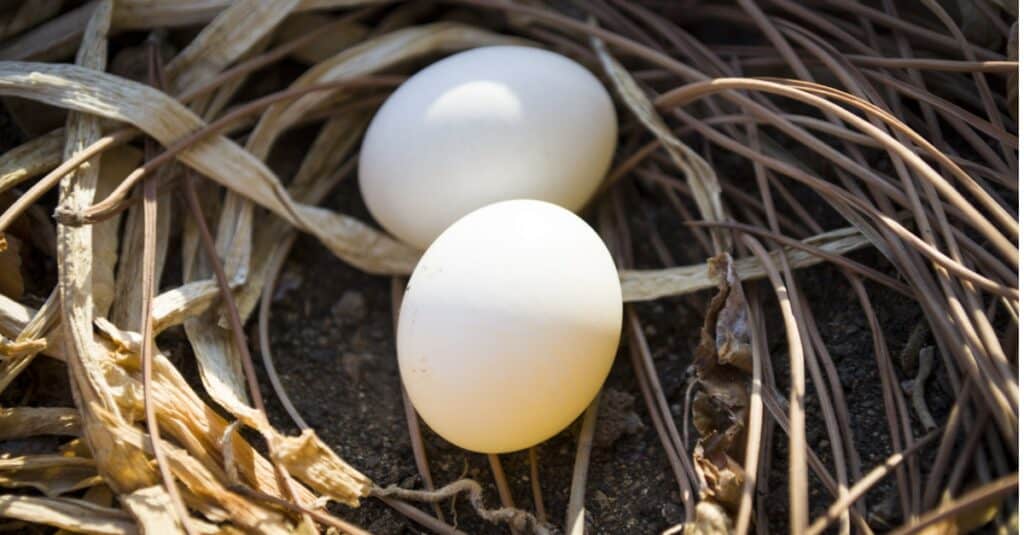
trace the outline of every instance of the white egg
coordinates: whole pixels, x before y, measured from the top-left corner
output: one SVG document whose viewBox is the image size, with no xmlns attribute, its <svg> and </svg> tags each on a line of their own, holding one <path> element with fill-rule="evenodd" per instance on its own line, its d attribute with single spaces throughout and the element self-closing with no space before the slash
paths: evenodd
<svg viewBox="0 0 1024 535">
<path fill-rule="evenodd" d="M 553 436 L 577 418 L 597 394 L 612 365 L 620 337 L 623 301 L 616 267 L 602 239 L 577 215 L 553 204 L 532 200 L 513 200 L 492 204 L 466 215 L 443 232 L 426 251 L 412 274 L 400 311 L 397 333 L 398 358 L 402 381 L 417 412 L 435 432 L 460 447 L 477 452 L 498 453 L 524 449 Z"/>
<path fill-rule="evenodd" d="M 493 46 L 461 52 L 430 65 L 404 82 L 377 112 L 366 132 L 359 161 L 360 188 L 369 211 L 384 228 L 406 243 L 424 250 L 445 228 L 470 211 L 498 201 L 520 198 L 546 200 L 574 211 L 582 207 L 597 189 L 611 162 L 617 137 L 617 121 L 611 99 L 600 81 L 587 70 L 566 57 L 541 49 L 512 46 Z"/>
</svg>

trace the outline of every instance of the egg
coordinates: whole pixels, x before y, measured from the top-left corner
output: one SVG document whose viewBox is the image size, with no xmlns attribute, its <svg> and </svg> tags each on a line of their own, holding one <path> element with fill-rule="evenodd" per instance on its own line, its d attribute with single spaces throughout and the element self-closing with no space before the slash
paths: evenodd
<svg viewBox="0 0 1024 535">
<path fill-rule="evenodd" d="M 616 267 L 604 243 L 589 225 L 572 212 L 551 203 L 533 200 L 512 200 L 492 204 L 469 213 L 450 226 L 427 249 L 412 274 L 401 305 L 397 331 L 397 350 L 401 378 L 412 404 L 428 426 L 445 439 L 465 449 L 485 453 L 500 453 L 528 448 L 556 434 L 581 414 L 598 392 L 611 367 L 619 342 L 622 319 L 622 295 Z"/>
<path fill-rule="evenodd" d="M 473 210 L 498 201 L 521 198 L 549 201 L 574 211 L 582 207 L 600 185 L 612 159 L 617 136 L 617 121 L 611 98 L 600 81 L 585 68 L 563 56 L 541 49 L 516 46 L 491 46 L 461 52 L 430 65 L 409 78 L 384 103 L 373 118 L 364 137 L 359 162 L 359 183 L 364 201 L 375 220 L 398 239 L 423 250 L 449 225 Z"/>
</svg>

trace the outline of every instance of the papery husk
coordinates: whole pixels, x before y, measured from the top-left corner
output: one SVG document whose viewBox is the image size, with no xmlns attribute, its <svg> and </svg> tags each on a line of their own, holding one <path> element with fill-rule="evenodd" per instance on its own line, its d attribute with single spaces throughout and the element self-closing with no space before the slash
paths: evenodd
<svg viewBox="0 0 1024 535">
<path fill-rule="evenodd" d="M 49 497 L 54 497 L 102 483 L 102 479 L 97 474 L 95 464 L 92 459 L 59 455 L 29 455 L 25 456 L 0 458 L 0 487 L 12 488 L 30 487 L 35 489 Z"/>
<path fill-rule="evenodd" d="M 743 487 L 744 471 L 741 462 L 744 458 L 746 427 L 749 413 L 752 354 L 747 305 L 741 283 L 732 259 L 728 254 L 721 254 L 708 260 L 708 276 L 717 283 L 718 290 L 709 304 L 694 360 L 698 389 L 692 404 L 693 423 L 698 432 L 698 440 L 693 452 L 694 462 L 705 481 L 700 500 L 722 508 L 732 514 L 738 509 Z M 696 533 L 711 533 L 709 525 L 719 526 L 717 521 L 700 528 Z"/>
<path fill-rule="evenodd" d="M 0 517 L 47 525 L 79 533 L 87 533 L 101 535 L 134 535 L 139 532 L 131 516 L 118 509 L 98 506 L 87 501 L 69 498 L 53 498 L 19 495 L 0 495 Z"/>
<path fill-rule="evenodd" d="M 25 438 L 42 435 L 76 436 L 80 435 L 79 412 L 75 408 L 52 407 L 12 407 L 10 408 L 0 408 L 0 440 L 8 440 Z"/>
<path fill-rule="evenodd" d="M 62 160 L 62 150 L 64 143 L 64 129 L 58 129 L 41 136 L 32 139 L 4 153 L 0 159 L 0 191 L 6 191 L 24 181 L 46 172 L 58 166 Z"/>
<path fill-rule="evenodd" d="M 74 397 L 82 415 L 82 437 L 92 453 L 99 472 L 117 492 L 129 492 L 141 486 L 149 486 L 155 483 L 155 474 L 144 454 L 137 449 L 111 439 L 106 427 L 96 419 L 96 410 L 108 411 L 115 418 L 121 418 L 117 399 L 107 384 L 101 348 L 93 337 L 93 322 L 95 315 L 95 303 L 93 297 L 93 229 L 89 227 L 70 227 L 58 224 L 58 268 L 61 318 L 66 340 L 66 356 Z M 106 34 L 109 28 L 113 2 L 107 0 L 100 3 L 90 19 L 77 58 L 75 69 L 98 74 L 94 69 L 104 69 L 106 62 Z M 99 174 L 99 162 L 93 162 L 62 178 L 60 188 L 60 207 L 69 210 L 79 210 L 89 205 L 93 200 Z M 69 157 L 100 138 L 99 119 L 91 115 L 72 113 L 68 119 L 65 158 Z"/>
<path fill-rule="evenodd" d="M 620 278 L 624 302 L 630 302 L 651 300 L 674 295 L 681 295 L 715 287 L 719 284 L 709 273 L 710 267 L 709 263 L 656 270 L 620 270 Z M 814 246 L 823 251 L 835 254 L 845 254 L 870 245 L 869 240 L 855 228 L 841 228 L 805 239 L 804 243 Z M 767 277 L 767 273 L 763 265 L 754 257 L 745 257 L 733 262 L 733 268 L 741 281 L 754 280 Z M 824 259 L 809 252 L 785 246 L 783 254 L 775 251 L 771 254 L 775 257 L 784 254 L 791 268 L 795 269 L 812 266 L 821 263 Z"/>
<path fill-rule="evenodd" d="M 118 262 L 119 230 L 121 220 L 120 213 L 92 226 L 93 232 L 93 298 L 96 317 L 107 317 L 115 298 L 115 279 L 114 270 Z M 100 198 L 110 194 L 125 177 L 141 162 L 142 156 L 141 151 L 130 146 L 124 145 L 109 150 L 100 158 L 100 170 L 96 192 Z M 139 278 L 132 280 L 137 288 Z M 138 304 L 135 309 L 142 308 Z"/>
</svg>

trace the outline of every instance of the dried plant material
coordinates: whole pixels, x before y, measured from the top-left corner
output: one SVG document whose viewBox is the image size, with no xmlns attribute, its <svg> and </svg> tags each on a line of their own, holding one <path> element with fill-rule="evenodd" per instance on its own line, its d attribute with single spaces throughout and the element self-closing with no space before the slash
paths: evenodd
<svg viewBox="0 0 1024 535">
<path fill-rule="evenodd" d="M 93 232 L 93 298 L 96 317 L 106 317 L 115 298 L 115 285 L 114 270 L 117 263 L 117 254 L 119 242 L 118 232 L 121 219 L 119 214 L 92 226 Z M 124 178 L 130 174 L 142 159 L 142 152 L 128 145 L 122 145 L 105 152 L 100 161 L 100 170 L 96 190 L 97 198 L 103 198 L 110 194 Z"/>
<path fill-rule="evenodd" d="M 0 49 L 0 60 L 28 60 L 49 61 L 72 56 L 82 36 L 83 30 L 96 8 L 102 2 L 93 0 L 67 12 L 11 40 Z"/>
<path fill-rule="evenodd" d="M 38 0 L 34 2 L 27 2 L 13 8 L 0 16 L 0 39 L 4 39 L 17 34 L 28 28 L 48 19 L 59 12 L 63 0 Z"/>
<path fill-rule="evenodd" d="M 334 254 L 365 271 L 383 274 L 403 274 L 411 272 L 419 253 L 353 218 L 316 207 L 294 203 L 268 167 L 225 137 L 212 137 L 179 153 L 179 159 L 200 172 L 284 218 L 302 230 L 318 237 Z M 162 93 L 148 87 L 105 74 L 69 65 L 0 63 L 0 94 L 16 94 L 134 124 L 167 145 L 202 127 L 198 117 Z M 65 205 L 62 214 L 78 214 L 85 207 L 73 208 Z"/>
<path fill-rule="evenodd" d="M 382 36 L 346 51 L 311 69 L 289 86 L 292 90 L 320 83 L 360 76 L 436 50 L 455 49 L 510 41 L 489 32 L 447 24 L 435 25 L 403 30 Z M 185 322 L 185 327 L 200 366 L 201 376 L 207 390 L 217 402 L 233 413 L 246 410 L 249 403 L 241 368 L 241 356 L 227 332 L 208 317 L 198 317 Z M 253 208 L 242 192 L 231 192 L 227 197 L 221 213 L 216 242 L 218 255 L 223 258 L 225 274 L 242 283 L 248 276 L 250 267 Z M 280 103 L 273 105 L 265 111 L 246 144 L 248 151 L 257 158 L 265 159 L 278 135 L 306 113 L 320 105 L 331 96 L 321 92 L 307 94 L 291 103 Z M 199 269 L 191 274 L 196 277 L 207 277 L 210 269 Z M 380 233 L 374 241 L 391 240 Z M 288 192 L 277 193 L 292 203 Z M 312 228 L 339 228 L 337 224 Z M 411 250 L 402 244 L 401 249 Z"/>
<path fill-rule="evenodd" d="M 182 324 L 186 318 L 198 315 L 208 307 L 217 299 L 219 292 L 216 282 L 210 279 L 188 283 L 160 294 L 154 300 L 154 330 L 158 333 L 170 327 Z"/>
<path fill-rule="evenodd" d="M 122 499 L 123 504 L 136 520 L 141 534 L 156 535 L 169 526 L 177 525 L 178 521 L 173 512 L 171 499 L 164 488 L 160 486 L 154 486 L 136 490 Z"/>
<path fill-rule="evenodd" d="M 116 491 L 122 492 L 153 484 L 153 473 L 144 455 L 138 450 L 113 441 L 104 426 L 96 420 L 94 411 L 104 409 L 119 416 L 116 398 L 107 385 L 103 367 L 102 350 L 93 337 L 94 304 L 92 288 L 92 227 L 75 228 L 58 225 L 58 267 L 61 319 L 66 335 L 66 357 L 76 402 L 82 412 L 82 435 L 96 460 L 98 470 Z M 89 72 L 106 66 L 106 33 L 109 28 L 112 2 L 107 0 L 99 3 L 87 26 L 77 60 L 82 71 Z M 80 210 L 92 202 L 98 178 L 98 161 L 64 177 L 61 182 L 60 205 L 66 209 Z M 99 119 L 83 114 L 72 114 L 68 120 L 65 156 L 70 157 L 100 137 Z"/>
<path fill-rule="evenodd" d="M 681 295 L 715 287 L 717 283 L 709 276 L 707 263 L 698 265 L 654 270 L 620 270 L 620 276 L 624 302 L 646 301 L 673 295 Z M 844 254 L 862 248 L 871 243 L 855 229 L 843 228 L 808 238 L 802 242 L 829 253 Z M 759 261 L 751 256 L 734 261 L 734 268 L 739 278 L 744 281 L 765 278 L 768 274 Z M 783 248 L 786 259 L 792 269 L 807 267 L 823 262 L 823 258 L 803 250 L 787 247 Z M 780 253 L 776 251 L 772 255 L 777 257 Z"/>
<path fill-rule="evenodd" d="M 313 430 L 305 429 L 298 437 L 284 437 L 275 433 L 268 438 L 275 460 L 281 463 L 293 475 L 327 497 L 353 507 L 359 506 L 359 498 L 369 495 L 372 485 L 370 480 L 343 461 L 318 438 Z"/>
<path fill-rule="evenodd" d="M 117 509 L 99 506 L 83 500 L 67 498 L 51 498 L 17 495 L 0 495 L 0 516 L 7 518 L 47 525 L 68 530 L 73 532 L 103 535 L 134 535 L 138 532 L 134 523 L 129 515 Z"/>
<path fill-rule="evenodd" d="M 78 410 L 72 408 L 50 407 L 13 407 L 0 409 L 0 440 L 11 440 L 43 435 L 78 436 L 80 431 Z"/>
<path fill-rule="evenodd" d="M 739 276 L 729 255 L 723 254 L 708 260 L 708 277 L 716 282 L 718 291 L 709 304 L 699 344 L 694 357 L 698 389 L 692 406 L 693 422 L 699 436 L 692 456 L 704 479 L 701 501 L 709 501 L 733 511 L 738 508 L 743 489 L 743 467 L 737 460 L 744 459 L 745 435 L 750 399 L 751 346 L 747 306 Z"/>
<path fill-rule="evenodd" d="M 721 200 L 721 187 L 714 171 L 704 159 L 676 137 L 658 113 L 651 101 L 624 67 L 611 55 L 603 41 L 592 37 L 591 43 L 600 60 L 606 74 L 612 79 L 619 95 L 642 124 L 657 137 L 676 165 L 683 173 L 703 220 L 721 222 L 727 219 Z M 731 237 L 725 229 L 713 229 L 712 235 L 719 251 L 731 251 Z"/>
<path fill-rule="evenodd" d="M 208 22 L 231 5 L 233 0 L 180 0 L 169 4 L 150 0 L 120 0 L 114 15 L 114 26 L 119 29 L 132 30 L 166 27 L 185 26 Z M 318 10 L 342 8 L 377 3 L 386 3 L 392 0 L 301 0 L 297 6 L 296 11 Z"/>
<path fill-rule="evenodd" d="M 66 122 L 67 112 L 61 108 L 41 104 L 30 99 L 18 98 L 2 98 L 3 107 L 22 134 L 28 137 L 36 137 L 59 129 Z"/>
<path fill-rule="evenodd" d="M 29 456 L 0 458 L 0 486 L 9 488 L 28 487 L 34 488 L 49 497 L 54 497 L 102 483 L 102 479 L 97 475 L 95 464 L 91 459 L 58 455 L 33 455 Z"/>
<path fill-rule="evenodd" d="M 166 74 L 171 83 L 170 92 L 176 94 L 207 81 L 241 56 L 265 35 L 272 31 L 281 20 L 298 4 L 300 0 L 240 0 L 221 12 L 210 24 L 206 25 L 196 38 L 166 67 Z"/>
<path fill-rule="evenodd" d="M 154 486 L 137 490 L 131 494 L 121 497 L 121 501 L 137 522 L 140 535 L 162 535 L 167 533 L 168 526 L 174 525 L 177 521 L 171 512 L 171 499 L 164 488 L 160 486 Z M 207 535 L 221 534 L 228 535 L 233 534 L 234 530 L 229 527 L 221 527 L 204 522 L 196 518 L 190 518 L 190 523 L 196 533 Z"/>
<path fill-rule="evenodd" d="M 329 24 L 334 24 L 331 31 L 318 37 L 293 51 L 290 55 L 295 60 L 312 65 L 322 62 L 337 54 L 343 50 L 363 41 L 369 33 L 369 29 L 365 25 L 355 22 L 335 23 L 333 17 L 315 12 L 294 14 L 283 21 L 275 34 L 274 41 L 278 43 L 287 42 L 301 37 L 316 28 Z"/>
<path fill-rule="evenodd" d="M 928 347 L 920 350 L 919 356 L 917 360 L 917 372 L 915 377 L 911 383 L 911 395 L 913 408 L 925 430 L 930 430 L 934 429 L 938 426 L 930 412 L 926 403 L 924 390 L 925 384 L 932 372 L 935 362 L 935 347 Z"/>
<path fill-rule="evenodd" d="M 213 521 L 221 521 L 229 518 L 241 528 L 271 534 L 290 534 L 289 523 L 285 517 L 247 500 L 231 491 L 219 481 L 217 476 L 201 463 L 184 451 L 169 443 L 165 442 L 160 446 L 166 450 L 168 460 L 175 475 L 184 485 L 184 490 L 192 494 L 205 509 L 204 513 Z M 119 440 L 152 453 L 151 443 L 146 435 L 135 427 L 107 418 L 106 423 L 109 432 Z"/>
<path fill-rule="evenodd" d="M 406 489 L 393 485 L 386 488 L 373 488 L 373 495 L 382 498 L 394 497 L 424 502 L 437 503 L 462 493 L 466 494 L 475 512 L 483 519 L 493 524 L 507 524 L 514 533 L 533 533 L 537 535 L 549 535 L 552 531 L 551 526 L 541 523 L 532 515 L 525 511 L 509 507 L 503 507 L 495 509 L 489 509 L 484 505 L 482 488 L 477 481 L 470 479 L 459 479 L 439 489 L 432 491 L 422 491 Z"/>
<path fill-rule="evenodd" d="M 701 501 L 696 508 L 696 517 L 694 522 L 685 525 L 683 531 L 684 535 L 732 535 L 734 531 L 732 520 L 726 510 L 721 506 L 712 502 Z"/>
<path fill-rule="evenodd" d="M 5 239 L 6 247 L 0 250 L 0 293 L 8 297 L 16 300 L 21 298 L 24 291 L 24 281 L 22 272 L 21 253 L 22 246 L 21 240 L 9 235 L 4 237 Z"/>
<path fill-rule="evenodd" d="M 322 128 L 287 190 L 297 201 L 312 205 L 319 204 L 338 180 L 332 178 L 355 147 L 371 117 L 368 112 L 355 112 L 329 120 Z M 281 245 L 288 242 L 296 231 L 285 222 L 278 220 L 269 220 L 255 229 L 253 258 L 255 262 L 247 284 L 238 293 L 237 302 L 241 318 L 247 318 L 254 308 L 266 282 L 267 269 L 282 261 L 288 250 Z M 222 327 L 228 327 L 223 314 L 219 321 Z"/>
<path fill-rule="evenodd" d="M 140 283 L 142 270 L 143 226 L 143 211 L 141 205 L 135 204 L 128 211 L 124 228 L 124 238 L 121 246 L 114 285 L 114 299 L 110 314 L 111 320 L 126 329 L 141 330 L 142 289 Z M 167 193 L 157 195 L 156 243 L 154 280 L 161 280 L 165 264 L 169 242 L 172 213 L 171 195 Z M 162 325 L 162 314 L 169 298 L 173 304 L 174 294 L 167 292 L 154 298 L 153 308 L 155 332 L 160 333 L 168 325 Z M 175 166 L 161 168 L 153 179 L 160 180 L 167 178 L 169 173 L 177 171 Z M 185 290 L 187 284 L 177 290 Z M 175 324 L 180 324 L 183 319 L 179 319 Z"/>
<path fill-rule="evenodd" d="M 491 45 L 522 45 L 528 43 L 522 39 L 503 36 L 489 31 L 452 23 L 436 23 L 422 26 L 407 28 L 373 38 L 357 46 L 352 47 L 310 69 L 291 84 L 290 89 L 312 86 L 316 84 L 345 79 L 380 71 L 401 62 L 440 52 L 452 52 L 469 48 Z M 304 115 L 329 98 L 329 94 L 318 92 L 308 94 L 290 102 L 277 103 L 266 110 L 247 143 L 247 148 L 258 157 L 265 158 L 278 135 L 294 124 Z"/>
<path fill-rule="evenodd" d="M 24 181 L 46 172 L 58 166 L 62 160 L 62 150 L 64 142 L 64 129 L 57 129 L 46 134 L 32 139 L 0 156 L 0 192 L 6 191 Z"/>
<path fill-rule="evenodd" d="M 1015 70 L 1007 77 L 1007 107 L 1010 114 L 1016 121 L 1019 116 L 1018 93 L 1019 95 L 1019 70 Z M 1019 21 L 1015 21 L 1011 27 L 1009 33 L 1009 38 L 1007 44 L 1007 52 L 1008 58 L 1012 61 L 1018 61 L 1019 55 Z M 1012 4 L 1014 2 L 1007 2 Z"/>
</svg>

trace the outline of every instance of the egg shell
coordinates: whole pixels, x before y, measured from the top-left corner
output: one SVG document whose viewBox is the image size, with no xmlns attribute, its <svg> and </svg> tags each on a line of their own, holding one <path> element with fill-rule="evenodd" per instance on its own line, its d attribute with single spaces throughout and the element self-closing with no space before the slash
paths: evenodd
<svg viewBox="0 0 1024 535">
<path fill-rule="evenodd" d="M 412 273 L 400 310 L 397 334 L 398 360 L 402 381 L 416 410 L 430 428 L 449 441 L 470 451 L 500 453 L 528 448 L 556 434 L 577 418 L 597 394 L 611 367 L 619 342 L 622 319 L 622 296 L 617 270 L 606 246 L 589 225 L 573 213 L 555 205 L 535 200 L 515 200 L 496 203 L 472 212 L 449 227 L 427 250 Z"/>
<path fill-rule="evenodd" d="M 400 86 L 379 109 L 367 130 L 359 159 L 360 190 L 370 213 L 387 231 L 409 244 L 424 250 L 447 226 L 471 211 L 497 201 L 521 198 L 545 200 L 574 211 L 582 207 L 598 187 L 610 165 L 617 137 L 617 120 L 611 98 L 599 80 L 586 69 L 566 57 L 541 49 L 517 46 L 482 47 L 452 55 L 421 70 Z"/>
</svg>

